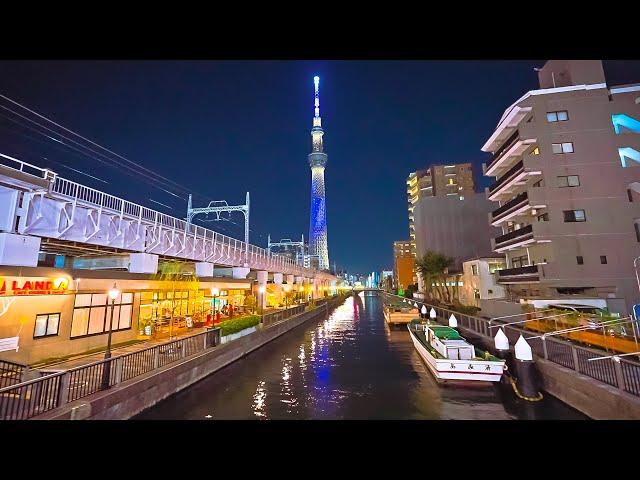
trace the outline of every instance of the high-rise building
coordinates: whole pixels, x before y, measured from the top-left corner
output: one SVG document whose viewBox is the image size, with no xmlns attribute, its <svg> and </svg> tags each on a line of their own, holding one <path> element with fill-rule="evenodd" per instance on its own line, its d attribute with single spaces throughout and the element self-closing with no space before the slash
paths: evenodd
<svg viewBox="0 0 640 480">
<path fill-rule="evenodd" d="M 314 77 L 315 94 L 313 126 L 311 131 L 312 141 L 312 152 L 307 156 L 311 170 L 311 195 L 309 241 L 310 254 L 319 256 L 319 269 L 330 269 L 328 250 L 326 215 L 326 205 L 324 175 L 325 168 L 327 161 L 327 155 L 323 150 L 323 130 L 321 126 L 321 121 L 319 105 L 319 76 Z"/>
<path fill-rule="evenodd" d="M 415 257 L 411 250 L 411 242 L 407 240 L 394 242 L 394 268 L 393 273 L 394 283 L 394 287 L 402 290 L 406 289 L 409 285 L 414 284 L 413 275 Z"/>
<path fill-rule="evenodd" d="M 473 176 L 473 171 L 471 163 L 443 165 L 433 165 L 427 168 L 410 173 L 406 182 L 407 186 L 409 226 L 409 238 L 411 245 L 411 252 L 415 259 L 416 253 L 416 240 L 414 207 L 421 198 L 430 197 L 463 196 L 474 193 L 475 187 Z"/>
<path fill-rule="evenodd" d="M 539 72 L 539 89 L 527 92 L 507 108 L 482 150 L 493 154 L 484 166 L 484 175 L 497 178 L 487 191 L 488 199 L 497 203 L 490 216 L 491 224 L 501 228 L 502 233 L 493 239 L 494 251 L 506 254 L 507 269 L 498 270 L 498 281 L 507 287 L 509 297 L 515 300 L 570 301 L 608 307 L 625 315 L 640 298 L 633 261 L 640 253 L 640 84 L 607 87 L 602 62 L 598 60 L 548 61 Z"/>
</svg>

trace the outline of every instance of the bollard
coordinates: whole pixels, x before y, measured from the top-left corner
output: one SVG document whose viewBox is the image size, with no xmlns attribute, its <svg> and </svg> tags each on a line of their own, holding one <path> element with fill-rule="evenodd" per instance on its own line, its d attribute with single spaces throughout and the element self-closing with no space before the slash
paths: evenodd
<svg viewBox="0 0 640 480">
<path fill-rule="evenodd" d="M 515 371 L 511 373 L 515 376 L 515 380 L 511 380 L 514 391 L 518 397 L 528 401 L 540 401 L 543 397 L 540 388 L 540 377 L 534 361 L 531 348 L 521 334 L 515 346 Z"/>
<path fill-rule="evenodd" d="M 451 315 L 448 322 L 449 326 L 450 327 L 455 329 L 458 326 L 457 319 L 454 314 L 451 314 Z"/>
<path fill-rule="evenodd" d="M 425 305 L 423 305 L 421 309 L 421 318 L 426 318 L 427 310 Z"/>
<path fill-rule="evenodd" d="M 502 328 L 500 328 L 496 334 L 494 338 L 494 344 L 496 353 L 496 357 L 504 360 L 507 367 L 507 373 L 501 377 L 501 383 L 510 383 L 510 373 L 514 370 L 513 355 L 511 354 L 508 337 L 507 337 Z"/>
</svg>

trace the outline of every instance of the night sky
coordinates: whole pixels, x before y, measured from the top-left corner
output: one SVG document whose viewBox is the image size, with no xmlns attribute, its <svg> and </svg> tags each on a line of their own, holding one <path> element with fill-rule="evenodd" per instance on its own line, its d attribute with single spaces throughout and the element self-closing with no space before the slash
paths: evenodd
<svg viewBox="0 0 640 480">
<path fill-rule="evenodd" d="M 480 149 L 506 108 L 527 91 L 537 88 L 537 76 L 532 67 L 542 67 L 544 60 L 530 61 L 9 61 L 0 62 L 0 93 L 196 193 L 193 206 L 204 206 L 210 199 L 242 204 L 246 190 L 251 192 L 251 243 L 266 247 L 267 232 L 275 239 L 307 237 L 309 224 L 310 172 L 306 156 L 310 152 L 313 109 L 313 75 L 319 75 L 325 146 L 329 161 L 325 172 L 329 250 L 330 261 L 354 273 L 393 268 L 392 241 L 408 239 L 405 181 L 409 173 L 431 164 L 473 162 L 482 189 L 489 179 L 480 179 L 482 162 L 487 156 Z M 122 167 L 113 167 L 77 153 L 5 118 L 27 122 L 0 108 L 0 152 L 49 168 L 68 178 L 179 217 L 186 215 L 185 190 L 162 185 L 184 199 L 179 199 L 156 187 L 158 182 L 140 175 L 124 175 Z M 640 81 L 640 61 L 609 61 L 604 64 L 609 86 Z M 199 223 L 242 239 L 242 217 L 238 213 L 231 222 Z M 103 180 L 99 181 L 73 171 L 70 167 Z"/>
</svg>

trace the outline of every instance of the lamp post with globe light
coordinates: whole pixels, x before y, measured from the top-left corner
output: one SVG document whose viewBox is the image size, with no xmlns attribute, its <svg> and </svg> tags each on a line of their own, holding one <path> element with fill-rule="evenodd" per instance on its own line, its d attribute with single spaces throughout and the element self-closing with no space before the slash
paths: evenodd
<svg viewBox="0 0 640 480">
<path fill-rule="evenodd" d="M 219 294 L 219 289 L 216 287 L 211 287 L 210 291 L 213 298 L 212 315 L 212 326 L 215 326 L 215 316 L 217 312 L 216 304 L 217 298 Z"/>
<path fill-rule="evenodd" d="M 111 310 L 107 343 L 107 347 L 105 353 L 104 360 L 110 360 L 111 356 L 112 331 L 113 327 L 113 318 L 115 306 L 115 301 L 121 293 L 115 282 L 113 286 L 107 293 L 110 300 L 111 298 Z M 101 388 L 105 389 L 109 388 L 109 384 L 111 365 L 111 361 L 106 361 L 103 365 Z"/>
</svg>

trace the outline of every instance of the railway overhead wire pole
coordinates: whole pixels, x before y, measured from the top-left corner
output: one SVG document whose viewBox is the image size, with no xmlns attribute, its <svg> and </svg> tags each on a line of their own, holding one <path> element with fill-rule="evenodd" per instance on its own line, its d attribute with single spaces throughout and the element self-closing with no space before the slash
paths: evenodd
<svg viewBox="0 0 640 480">
<path fill-rule="evenodd" d="M 248 267 L 249 241 L 249 222 L 250 200 L 249 192 L 246 193 L 246 203 L 242 205 L 229 205 L 225 200 L 217 201 L 211 201 L 207 207 L 196 208 L 192 208 L 192 195 L 189 193 L 186 222 L 191 225 L 193 217 L 199 214 L 212 214 L 216 217 L 212 221 L 217 221 L 221 220 L 221 214 L 226 213 L 239 212 L 243 213 L 245 221 L 245 244 L 247 247 L 245 250 L 245 258 L 244 267 Z"/>
</svg>

